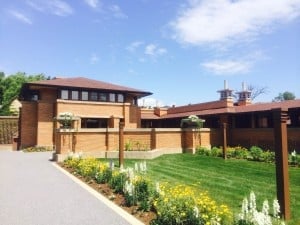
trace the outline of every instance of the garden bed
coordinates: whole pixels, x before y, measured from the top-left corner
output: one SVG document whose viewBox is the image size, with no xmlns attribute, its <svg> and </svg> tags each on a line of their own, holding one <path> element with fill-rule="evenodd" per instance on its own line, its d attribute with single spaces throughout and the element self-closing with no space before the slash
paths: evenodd
<svg viewBox="0 0 300 225">
<path fill-rule="evenodd" d="M 125 202 L 125 198 L 122 194 L 114 193 L 114 192 L 107 183 L 101 184 L 96 183 L 94 180 L 88 180 L 75 172 L 74 169 L 69 168 L 64 165 L 64 163 L 59 163 L 57 164 L 70 173 L 75 176 L 83 182 L 87 184 L 92 188 L 104 196 L 118 206 L 141 221 L 146 225 L 149 225 L 152 220 L 156 218 L 156 213 L 151 211 L 147 212 L 143 212 L 138 210 L 138 206 L 129 206 L 131 207 L 126 206 Z"/>
</svg>

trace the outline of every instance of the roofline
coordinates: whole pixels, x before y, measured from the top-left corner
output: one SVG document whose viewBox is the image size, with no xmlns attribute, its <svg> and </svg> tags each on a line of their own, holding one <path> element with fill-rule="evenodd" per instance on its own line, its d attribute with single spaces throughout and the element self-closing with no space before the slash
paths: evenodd
<svg viewBox="0 0 300 225">
<path fill-rule="evenodd" d="M 52 88 L 61 89 L 65 88 L 66 89 L 75 89 L 92 90 L 100 90 L 111 91 L 123 93 L 129 93 L 137 95 L 140 97 L 143 97 L 148 96 L 154 94 L 151 92 L 142 91 L 138 90 L 134 91 L 126 90 L 118 90 L 110 89 L 100 88 L 102 89 L 96 88 L 81 87 L 71 86 L 63 86 L 51 84 L 36 83 L 32 82 L 27 82 L 29 83 L 25 83 L 23 87 L 30 88 L 30 86 L 39 86 Z"/>
</svg>

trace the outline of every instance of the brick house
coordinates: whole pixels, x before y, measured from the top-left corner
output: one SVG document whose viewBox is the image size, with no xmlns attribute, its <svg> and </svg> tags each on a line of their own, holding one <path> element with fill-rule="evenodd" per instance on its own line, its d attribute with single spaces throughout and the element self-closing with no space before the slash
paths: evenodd
<svg viewBox="0 0 300 225">
<path fill-rule="evenodd" d="M 142 97 L 152 94 L 152 93 L 136 89 L 103 82 L 80 77 L 75 78 L 57 78 L 50 80 L 45 80 L 34 82 L 25 83 L 22 88 L 20 98 L 22 105 L 20 116 L 19 143 L 19 148 L 31 146 L 53 146 L 56 127 L 59 128 L 59 123 L 53 121 L 62 113 L 68 112 L 74 115 L 75 121 L 75 126 L 82 128 L 113 128 L 118 127 L 119 120 L 123 120 L 126 128 L 139 128 L 141 122 L 140 115 L 140 111 L 137 105 L 137 100 Z"/>
<path fill-rule="evenodd" d="M 251 99 L 251 93 L 244 85 L 241 91 L 237 93 L 238 97 L 237 102 L 234 102 L 233 91 L 224 84 L 224 89 L 219 91 L 220 99 L 216 101 L 166 108 L 144 108 L 137 105 L 137 99 L 153 94 L 152 93 L 131 88 L 79 77 L 80 78 L 69 78 L 48 80 L 26 83 L 22 88 L 20 99 L 23 107 L 20 112 L 19 149 L 30 146 L 54 146 L 58 155 L 65 155 L 70 151 L 76 152 L 80 151 L 93 154 L 101 153 L 103 158 L 112 152 L 119 149 L 119 137 L 118 130 L 121 119 L 125 124 L 124 141 L 131 150 L 141 150 L 159 149 L 166 153 L 182 152 L 183 150 L 190 149 L 194 151 L 197 146 L 221 146 L 223 141 L 222 125 L 226 122 L 228 131 L 227 136 L 228 144 L 232 146 L 240 145 L 247 147 L 257 145 L 266 149 L 273 149 L 274 142 L 273 127 L 273 118 L 272 109 L 277 108 L 284 108 L 288 109 L 290 120 L 288 127 L 288 138 L 289 150 L 300 150 L 300 100 L 294 100 L 290 101 L 252 104 Z M 205 120 L 204 128 L 199 131 L 180 129 L 180 121 L 190 115 L 196 115 Z M 72 113 L 72 129 L 60 129 L 61 124 L 56 120 L 64 112 Z"/>
<path fill-rule="evenodd" d="M 204 126 L 212 130 L 221 128 L 222 124 L 226 123 L 228 128 L 228 134 L 229 145 L 234 146 L 240 145 L 247 147 L 257 145 L 263 148 L 273 150 L 274 143 L 273 130 L 273 109 L 280 108 L 288 109 L 289 118 L 288 129 L 288 143 L 290 151 L 294 149 L 300 152 L 300 99 L 280 102 L 258 103 L 252 104 L 251 99 L 251 92 L 247 90 L 244 84 L 241 91 L 236 93 L 238 97 L 237 102 L 234 102 L 233 91 L 227 87 L 225 82 L 223 90 L 218 91 L 220 94 L 220 99 L 216 101 L 187 105 L 183 106 L 166 108 L 142 109 L 141 117 L 142 121 L 142 127 L 153 128 L 169 128 L 180 127 L 181 119 L 192 115 L 196 115 L 205 120 Z M 211 139 L 211 144 L 215 146 L 222 146 L 222 139 L 219 134 Z"/>
</svg>

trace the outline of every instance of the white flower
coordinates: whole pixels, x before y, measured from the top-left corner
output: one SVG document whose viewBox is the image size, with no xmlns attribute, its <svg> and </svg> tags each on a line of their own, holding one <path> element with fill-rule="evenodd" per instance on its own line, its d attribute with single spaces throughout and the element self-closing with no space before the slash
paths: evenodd
<svg viewBox="0 0 300 225">
<path fill-rule="evenodd" d="M 124 192 L 131 196 L 133 196 L 134 192 L 134 184 L 133 186 L 132 182 L 130 182 L 126 181 L 124 187 Z"/>
<path fill-rule="evenodd" d="M 254 192 L 252 190 L 250 194 L 249 205 L 250 211 L 254 212 L 255 210 L 256 212 L 256 197 Z"/>
<path fill-rule="evenodd" d="M 135 166 L 135 171 L 138 172 L 139 170 L 138 163 L 136 161 Z"/>
<path fill-rule="evenodd" d="M 296 157 L 297 153 L 296 154 L 296 150 L 295 150 L 291 153 L 292 157 Z"/>
<path fill-rule="evenodd" d="M 269 207 L 268 200 L 266 200 L 263 202 L 262 213 L 267 216 L 268 214 L 269 216 Z"/>
<path fill-rule="evenodd" d="M 194 206 L 193 210 L 194 214 L 194 215 L 197 219 L 199 216 L 199 210 L 197 206 Z"/>
<path fill-rule="evenodd" d="M 127 175 L 130 181 L 134 180 L 135 176 L 133 168 L 127 168 Z"/>
<path fill-rule="evenodd" d="M 160 186 L 159 182 L 156 182 L 155 184 L 155 188 L 156 192 L 160 194 L 161 193 Z"/>
<path fill-rule="evenodd" d="M 142 162 L 140 164 L 140 170 L 143 174 L 144 173 L 148 170 L 147 169 L 146 161 Z"/>
<path fill-rule="evenodd" d="M 274 199 L 273 204 L 273 216 L 276 218 L 280 218 L 279 213 L 280 215 L 280 207 L 279 203 L 277 199 Z"/>
</svg>

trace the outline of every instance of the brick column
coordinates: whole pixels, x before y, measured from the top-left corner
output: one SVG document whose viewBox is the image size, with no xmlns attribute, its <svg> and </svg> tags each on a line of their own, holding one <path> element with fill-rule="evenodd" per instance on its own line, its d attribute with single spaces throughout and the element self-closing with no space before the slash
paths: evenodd
<svg viewBox="0 0 300 225">
<path fill-rule="evenodd" d="M 288 110 L 286 109 L 276 108 L 278 109 L 273 109 L 274 136 L 275 144 L 276 171 L 277 192 L 277 196 L 281 209 L 281 211 L 285 219 L 288 220 L 290 219 L 290 202 L 289 185 L 288 162 L 288 153 L 287 134 L 287 130 Z"/>
</svg>

